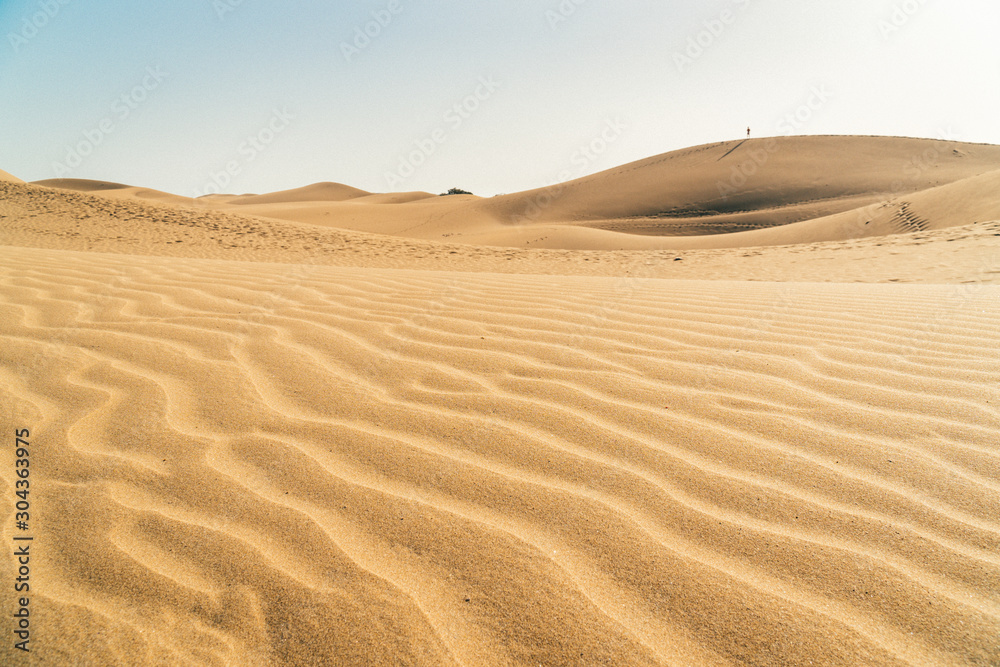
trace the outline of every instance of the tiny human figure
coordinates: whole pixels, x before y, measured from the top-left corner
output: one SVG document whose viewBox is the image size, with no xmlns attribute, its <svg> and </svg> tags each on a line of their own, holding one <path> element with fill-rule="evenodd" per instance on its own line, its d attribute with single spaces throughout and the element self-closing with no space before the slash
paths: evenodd
<svg viewBox="0 0 1000 667">
<path fill-rule="evenodd" d="M 751 130 L 749 126 L 747 129 L 747 136 L 749 139 L 751 132 Z"/>
</svg>

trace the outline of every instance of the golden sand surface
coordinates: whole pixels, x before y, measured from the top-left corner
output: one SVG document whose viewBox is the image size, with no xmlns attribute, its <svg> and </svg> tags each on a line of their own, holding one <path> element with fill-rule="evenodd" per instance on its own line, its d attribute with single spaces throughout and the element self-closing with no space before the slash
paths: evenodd
<svg viewBox="0 0 1000 667">
<path fill-rule="evenodd" d="M 40 185 L 0 178 L 0 407 L 5 433 L 0 489 L 5 544 L 16 536 L 14 429 L 31 430 L 31 665 L 1000 665 L 1000 233 L 996 147 L 942 147 L 934 141 L 849 138 L 838 153 L 824 137 L 811 142 L 811 160 L 779 150 L 758 177 L 770 196 L 710 215 L 723 226 L 781 209 L 796 218 L 734 235 L 651 235 L 633 215 L 638 199 L 567 188 L 561 211 L 518 223 L 482 211 L 537 197 L 531 193 L 494 198 L 375 195 L 330 183 L 272 195 L 188 199 L 124 185 L 81 182 Z M 663 209 L 698 205 L 696 179 L 664 195 L 642 167 L 597 175 Z M 891 166 L 930 147 L 940 148 L 939 165 L 906 192 L 892 190 Z M 415 221 L 422 205 L 432 234 L 383 234 L 393 206 Z M 0 608 L 16 610 L 16 562 L 8 548 L 0 562 Z M 336 220 L 326 224 L 275 214 L 277 207 L 324 212 Z M 647 161 L 656 166 L 735 148 L 733 143 Z M 547 229 L 566 242 L 539 249 L 526 242 Z M 0 663 L 18 661 L 5 626 Z M 813 185 L 779 188 L 793 171 Z"/>
</svg>

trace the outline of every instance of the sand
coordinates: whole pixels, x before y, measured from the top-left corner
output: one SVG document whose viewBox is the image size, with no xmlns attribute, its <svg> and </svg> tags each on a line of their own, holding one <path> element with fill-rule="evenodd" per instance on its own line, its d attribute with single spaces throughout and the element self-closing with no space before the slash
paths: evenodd
<svg viewBox="0 0 1000 667">
<path fill-rule="evenodd" d="M 4 182 L 23 183 L 23 181 L 4 171 L 0 170 L 0 182 Z"/>
<path fill-rule="evenodd" d="M 990 147 L 962 147 L 983 164 L 960 168 L 943 156 L 938 177 L 897 192 L 866 171 L 856 178 L 842 166 L 887 153 L 897 156 L 936 142 L 859 138 L 809 140 L 816 170 L 841 165 L 806 191 L 761 167 L 769 189 L 755 211 L 795 208 L 805 218 L 748 232 L 781 234 L 781 244 L 711 247 L 711 236 L 645 236 L 589 226 L 611 210 L 517 224 L 470 215 L 469 237 L 426 238 L 249 213 L 260 207 L 327 211 L 338 221 L 352 205 L 372 225 L 391 225 L 393 206 L 410 222 L 485 210 L 533 193 L 496 198 L 374 195 L 330 184 L 283 193 L 188 200 L 129 186 L 0 184 L 0 404 L 8 430 L 31 429 L 32 665 L 996 665 L 1000 660 L 1000 233 Z M 612 235 L 617 241 L 587 249 L 475 244 L 470 237 L 500 223 L 519 233 L 530 227 Z M 15 535 L 13 459 L 2 466 L 5 543 Z M 633 186 L 658 207 L 670 199 L 645 179 Z M 0 662 L 19 661 L 6 628 Z M 842 222 L 860 209 L 871 215 L 868 226 Z M 13 582 L 16 564 L 7 556 L 0 577 Z M 4 584 L 0 604 L 15 609 L 11 586 Z M 649 246 L 621 250 L 619 237 Z"/>
</svg>

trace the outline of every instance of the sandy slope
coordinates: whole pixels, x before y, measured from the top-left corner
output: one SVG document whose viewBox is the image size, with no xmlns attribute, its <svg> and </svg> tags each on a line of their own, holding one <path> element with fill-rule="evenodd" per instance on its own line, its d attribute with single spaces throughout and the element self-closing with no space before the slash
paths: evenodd
<svg viewBox="0 0 1000 667">
<path fill-rule="evenodd" d="M 23 183 L 23 181 L 8 173 L 4 171 L 0 170 L 0 182 L 4 182 Z"/>
<path fill-rule="evenodd" d="M 456 211 L 496 204 L 473 196 L 303 202 L 286 193 L 269 202 L 183 201 L 129 186 L 62 183 L 63 189 L 0 181 L 0 409 L 6 429 L 32 429 L 32 665 L 997 665 L 1000 661 L 1000 222 L 996 220 L 996 173 L 956 170 L 940 183 L 866 196 L 838 172 L 829 200 L 800 223 L 716 239 L 783 233 L 794 245 L 680 250 L 501 248 L 381 235 L 294 220 L 237 214 L 258 207 L 353 207 L 359 211 L 428 209 L 432 227 Z M 14 467 L 9 455 L 0 470 L 4 541 L 13 543 Z M 534 229 L 603 234 L 608 230 L 540 222 Z M 0 558 L 0 579 L 12 582 L 14 562 Z M 420 221 L 382 211 L 383 225 Z M 12 589 L 3 584 L 0 609 L 13 609 Z M 0 642 L 0 665 L 20 659 Z M 469 227 L 489 231 L 487 215 Z"/>
</svg>

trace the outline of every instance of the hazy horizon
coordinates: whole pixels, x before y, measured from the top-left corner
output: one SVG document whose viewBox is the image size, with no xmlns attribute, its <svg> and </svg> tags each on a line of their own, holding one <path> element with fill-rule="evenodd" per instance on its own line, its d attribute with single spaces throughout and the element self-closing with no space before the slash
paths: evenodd
<svg viewBox="0 0 1000 667">
<path fill-rule="evenodd" d="M 963 0 L 946 5 L 917 0 L 840 3 L 834 7 L 748 0 L 700 3 L 600 2 L 596 0 L 533 1 L 502 9 L 485 2 L 440 2 L 431 7 L 403 0 L 351 3 L 306 2 L 295 8 L 251 0 L 205 0 L 181 7 L 159 2 L 127 7 L 64 0 L 0 1 L 4 43 L 0 48 L 0 168 L 28 181 L 64 177 L 119 181 L 191 196 L 215 191 L 268 192 L 329 180 L 376 192 L 462 188 L 486 196 L 538 187 L 684 147 L 743 137 L 749 124 L 754 137 L 791 134 L 908 136 L 1000 144 L 994 113 L 1000 92 L 988 84 L 1000 69 L 1000 52 L 989 35 L 1000 9 L 983 1 Z"/>
</svg>

